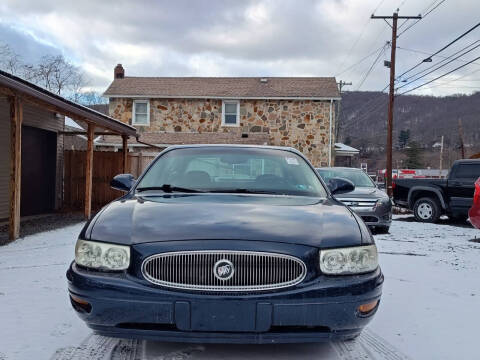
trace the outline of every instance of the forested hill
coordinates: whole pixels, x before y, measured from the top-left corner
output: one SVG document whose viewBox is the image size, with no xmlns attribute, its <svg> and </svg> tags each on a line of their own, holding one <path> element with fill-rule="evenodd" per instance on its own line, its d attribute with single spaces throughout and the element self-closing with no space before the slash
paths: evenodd
<svg viewBox="0 0 480 360">
<path fill-rule="evenodd" d="M 459 119 L 463 130 L 465 147 L 472 152 L 480 147 L 480 91 L 472 95 L 462 95 L 443 97 L 405 95 L 395 97 L 394 127 L 393 140 L 397 147 L 400 131 L 410 130 L 410 136 L 408 141 L 414 141 L 427 151 L 444 136 L 445 149 L 458 149 L 460 142 Z M 388 95 L 380 92 L 343 92 L 342 97 L 342 108 L 339 121 L 338 140 L 349 143 L 365 152 L 372 152 L 382 151 L 386 141 L 386 130 Z"/>
</svg>

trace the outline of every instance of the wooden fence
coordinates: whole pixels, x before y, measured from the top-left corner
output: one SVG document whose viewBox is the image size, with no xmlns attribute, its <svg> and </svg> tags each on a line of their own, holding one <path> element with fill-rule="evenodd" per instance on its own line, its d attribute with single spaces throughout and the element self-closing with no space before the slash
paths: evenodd
<svg viewBox="0 0 480 360">
<path fill-rule="evenodd" d="M 103 206 L 113 200 L 123 195 L 123 193 L 117 190 L 110 188 L 110 182 L 113 177 L 123 172 L 122 152 L 94 151 L 93 163 L 92 209 L 98 210 Z M 80 210 L 84 208 L 85 186 L 85 173 L 86 151 L 72 150 L 66 150 L 64 153 L 64 198 L 63 205 L 66 210 Z M 130 170 L 129 172 L 137 178 L 155 157 L 157 153 L 146 152 L 142 153 L 129 153 L 127 165 Z"/>
</svg>

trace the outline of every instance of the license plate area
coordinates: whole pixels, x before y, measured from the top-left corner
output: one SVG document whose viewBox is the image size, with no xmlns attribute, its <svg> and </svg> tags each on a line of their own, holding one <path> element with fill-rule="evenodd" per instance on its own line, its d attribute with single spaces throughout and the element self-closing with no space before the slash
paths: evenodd
<svg viewBox="0 0 480 360">
<path fill-rule="evenodd" d="M 191 312 L 191 330 L 195 331 L 216 332 L 251 332 L 256 330 L 256 305 L 254 302 L 230 301 L 224 301 L 220 302 L 192 302 L 190 310 Z"/>
</svg>

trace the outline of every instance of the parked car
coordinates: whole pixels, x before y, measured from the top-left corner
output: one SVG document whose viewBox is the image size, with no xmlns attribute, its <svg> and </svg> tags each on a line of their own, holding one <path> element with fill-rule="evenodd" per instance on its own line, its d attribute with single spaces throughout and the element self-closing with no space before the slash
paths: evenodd
<svg viewBox="0 0 480 360">
<path fill-rule="evenodd" d="M 258 146 L 210 145 L 173 146 L 162 152 L 136 181 L 129 175 L 117 175 L 112 182 L 113 187 L 127 193 L 103 208 L 81 231 L 75 249 L 75 258 L 67 273 L 69 294 L 72 306 L 87 325 L 101 335 L 166 341 L 246 343 L 305 342 L 356 337 L 377 311 L 384 277 L 378 264 L 377 251 L 373 237 L 361 219 L 331 195 L 355 189 L 349 181 L 338 179 L 327 188 L 312 166 L 300 152 L 290 148 Z"/>
<path fill-rule="evenodd" d="M 475 191 L 473 199 L 473 204 L 469 211 L 469 219 L 472 225 L 477 228 L 480 229 L 480 177 L 476 180 L 475 187 Z"/>
<path fill-rule="evenodd" d="M 459 160 L 455 161 L 448 174 L 447 179 L 395 179 L 393 183 L 393 200 L 396 205 L 412 210 L 417 221 L 426 222 L 436 222 L 441 216 L 445 214 L 453 218 L 466 219 L 473 200 L 474 190 L 474 182 L 480 175 L 480 160 L 473 159 L 471 160 Z"/>
<path fill-rule="evenodd" d="M 390 199 L 386 193 L 378 188 L 372 180 L 362 169 L 339 167 L 325 167 L 316 169 L 324 181 L 328 184 L 331 179 L 342 178 L 350 180 L 355 186 L 355 190 L 351 192 L 337 195 L 335 197 L 355 211 L 372 230 L 378 233 L 388 233 L 392 219 L 392 204 Z"/>
</svg>

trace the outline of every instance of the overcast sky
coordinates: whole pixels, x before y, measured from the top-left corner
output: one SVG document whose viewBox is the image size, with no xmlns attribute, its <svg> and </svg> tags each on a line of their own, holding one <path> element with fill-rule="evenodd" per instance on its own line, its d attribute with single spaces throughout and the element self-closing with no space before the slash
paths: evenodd
<svg viewBox="0 0 480 360">
<path fill-rule="evenodd" d="M 338 80 L 352 81 L 353 85 L 344 88 L 350 90 L 382 90 L 388 82 L 389 71 L 382 62 L 390 58 L 390 48 L 380 49 L 391 37 L 391 30 L 383 20 L 370 20 L 373 10 L 378 15 L 391 15 L 395 9 L 400 8 L 400 15 L 417 15 L 439 6 L 398 38 L 397 75 L 402 73 L 426 57 L 423 53 L 432 54 L 480 21 L 478 0 L 266 0 L 248 1 L 240 0 L 104 1 L 78 0 L 74 1 L 34 0 L 2 0 L 0 4 L 0 43 L 7 43 L 27 61 L 34 61 L 46 54 L 61 54 L 82 68 L 88 76 L 92 88 L 103 92 L 112 80 L 114 65 L 122 63 L 128 76 L 336 76 Z M 444 95 L 454 93 L 469 93 L 480 90 L 480 60 L 414 92 L 422 94 Z M 480 55 L 480 47 L 450 64 L 399 90 L 401 92 L 441 75 Z M 480 27 L 438 55 L 448 56 L 480 39 Z M 412 75 L 443 60 L 441 56 L 435 56 L 432 61 L 407 74 Z M 411 20 L 399 28 L 400 33 L 415 21 Z M 365 76 L 377 57 L 378 61 L 368 76 Z M 352 68 L 347 69 L 369 54 L 373 54 Z"/>
</svg>

